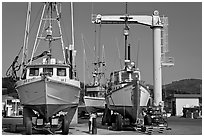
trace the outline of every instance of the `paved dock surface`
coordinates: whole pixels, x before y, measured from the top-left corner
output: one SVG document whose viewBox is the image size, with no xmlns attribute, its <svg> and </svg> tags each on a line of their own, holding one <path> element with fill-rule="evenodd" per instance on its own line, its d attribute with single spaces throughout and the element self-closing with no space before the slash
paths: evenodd
<svg viewBox="0 0 204 137">
<path fill-rule="evenodd" d="M 177 117 L 171 117 L 168 119 L 169 127 L 171 127 L 171 130 L 166 130 L 162 133 L 157 132 L 157 130 L 154 130 L 156 131 L 151 134 L 156 135 L 202 135 L 202 119 L 193 119 Z M 136 131 L 132 128 L 130 127 L 126 127 L 121 131 L 117 131 L 109 130 L 107 126 L 102 126 L 100 123 L 101 118 L 97 118 L 97 134 L 100 135 L 146 135 L 142 132 Z M 2 135 L 25 135 L 24 127 L 21 125 L 20 124 L 18 125 L 15 133 L 14 132 L 10 132 L 10 130 L 11 129 L 7 128 L 6 124 L 12 121 L 13 122 L 20 123 L 22 122 L 22 118 L 12 118 L 8 119 L 2 119 Z M 72 135 L 90 135 L 88 132 L 88 119 L 80 119 L 79 117 L 79 123 L 76 125 L 71 125 L 70 127 L 69 134 Z M 47 135 L 51 134 L 49 132 L 45 132 L 33 131 L 33 134 L 38 135 Z M 61 134 L 61 131 L 59 131 L 54 134 L 59 135 Z"/>
</svg>

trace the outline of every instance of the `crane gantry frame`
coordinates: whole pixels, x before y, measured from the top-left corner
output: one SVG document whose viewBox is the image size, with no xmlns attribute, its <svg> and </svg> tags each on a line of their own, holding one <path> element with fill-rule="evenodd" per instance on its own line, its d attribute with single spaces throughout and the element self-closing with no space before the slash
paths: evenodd
<svg viewBox="0 0 204 137">
<path fill-rule="evenodd" d="M 159 13 L 156 9 L 151 16 L 147 15 L 127 15 L 129 14 L 121 15 L 99 15 L 101 14 L 96 15 L 92 15 L 92 23 L 97 24 L 126 24 L 124 23 L 133 24 L 138 24 L 146 26 L 149 26 L 153 31 L 153 74 L 154 94 L 154 105 L 157 106 L 161 104 L 159 103 L 163 103 L 162 100 L 162 70 L 161 72 L 162 64 L 164 63 L 166 67 L 167 66 L 171 66 L 174 65 L 173 62 L 167 63 L 169 62 L 165 62 L 162 62 L 161 40 L 162 36 L 161 35 L 161 31 L 164 26 L 167 27 L 167 24 L 164 24 L 161 20 L 161 16 L 160 18 Z M 167 17 L 163 17 L 163 19 L 167 20 Z"/>
</svg>

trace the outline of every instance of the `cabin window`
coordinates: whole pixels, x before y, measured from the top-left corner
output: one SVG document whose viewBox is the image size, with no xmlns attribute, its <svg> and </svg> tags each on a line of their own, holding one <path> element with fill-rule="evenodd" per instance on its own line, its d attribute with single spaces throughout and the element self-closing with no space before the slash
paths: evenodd
<svg viewBox="0 0 204 137">
<path fill-rule="evenodd" d="M 124 81 L 128 82 L 129 80 L 129 73 L 125 72 L 122 72 L 122 81 Z"/>
<path fill-rule="evenodd" d="M 29 76 L 38 76 L 39 74 L 39 68 L 30 68 L 30 71 Z"/>
<path fill-rule="evenodd" d="M 134 80 L 138 80 L 139 78 L 139 77 L 138 73 L 132 73 L 132 79 Z"/>
<path fill-rule="evenodd" d="M 114 73 L 114 84 L 118 84 L 119 82 L 119 73 L 117 72 L 118 73 Z"/>
<path fill-rule="evenodd" d="M 12 105 L 12 100 L 7 100 L 7 105 Z"/>
<path fill-rule="evenodd" d="M 47 73 L 51 75 L 53 75 L 53 68 L 43 68 L 43 73 Z"/>
<path fill-rule="evenodd" d="M 66 68 L 57 68 L 57 76 L 66 76 Z"/>
</svg>

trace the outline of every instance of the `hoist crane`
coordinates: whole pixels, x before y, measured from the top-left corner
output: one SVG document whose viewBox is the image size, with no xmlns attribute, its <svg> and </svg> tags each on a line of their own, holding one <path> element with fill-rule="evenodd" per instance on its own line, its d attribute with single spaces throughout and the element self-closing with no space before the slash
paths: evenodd
<svg viewBox="0 0 204 137">
<path fill-rule="evenodd" d="M 163 36 L 161 36 L 161 32 L 165 26 L 166 29 L 168 24 L 163 22 L 169 18 L 165 17 L 161 17 L 160 18 L 159 13 L 156 9 L 151 16 L 147 15 L 127 15 L 129 14 L 121 15 L 99 15 L 101 14 L 96 15 L 92 15 L 92 23 L 97 24 L 138 24 L 146 26 L 149 26 L 153 31 L 153 74 L 154 94 L 154 104 L 155 106 L 159 106 L 162 101 L 162 73 L 161 68 L 163 63 L 167 63 L 164 65 L 168 66 L 172 66 L 173 64 L 172 62 L 168 64 L 168 62 L 164 62 L 161 60 L 162 54 L 161 47 L 162 47 L 161 43 Z M 127 51 L 127 47 L 125 47 L 125 51 Z M 125 57 L 126 59 L 126 54 Z"/>
</svg>

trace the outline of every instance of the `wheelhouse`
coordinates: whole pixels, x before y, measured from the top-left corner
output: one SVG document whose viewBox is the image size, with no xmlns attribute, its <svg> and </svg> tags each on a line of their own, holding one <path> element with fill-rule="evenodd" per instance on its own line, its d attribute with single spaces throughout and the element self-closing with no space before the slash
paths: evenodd
<svg viewBox="0 0 204 137">
<path fill-rule="evenodd" d="M 32 78 L 35 77 L 39 77 L 43 75 L 44 74 L 46 74 L 53 77 L 64 77 L 69 78 L 69 67 L 64 65 L 29 65 L 27 68 L 26 79 Z"/>
<path fill-rule="evenodd" d="M 28 65 L 26 69 L 26 79 L 41 77 L 43 75 L 49 75 L 51 77 L 68 78 L 69 78 L 69 72 L 70 66 L 62 63 L 58 63 L 54 62 L 55 63 L 48 64 L 44 63 L 40 64 L 36 64 Z"/>
<path fill-rule="evenodd" d="M 116 85 L 121 83 L 125 83 L 130 82 L 134 80 L 140 80 L 140 72 L 139 70 L 129 71 L 122 70 L 120 71 L 116 71 L 111 73 L 110 75 L 110 79 L 111 83 L 115 84 Z"/>
</svg>

